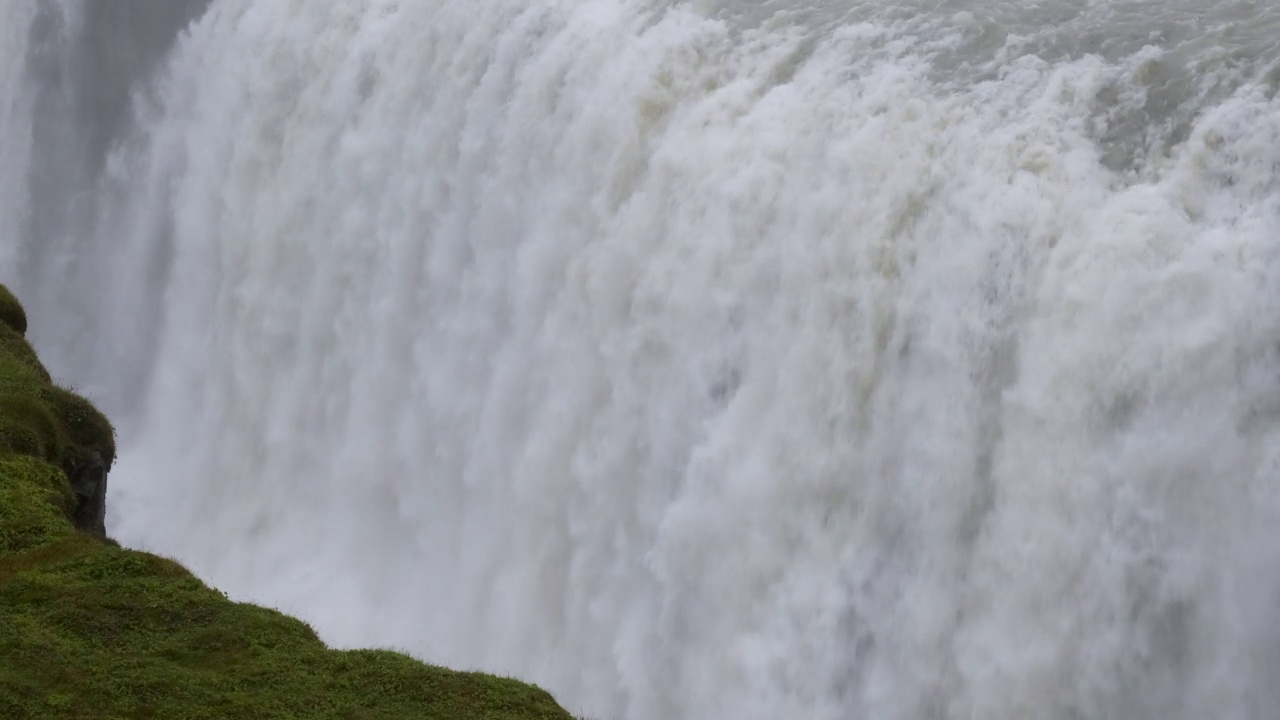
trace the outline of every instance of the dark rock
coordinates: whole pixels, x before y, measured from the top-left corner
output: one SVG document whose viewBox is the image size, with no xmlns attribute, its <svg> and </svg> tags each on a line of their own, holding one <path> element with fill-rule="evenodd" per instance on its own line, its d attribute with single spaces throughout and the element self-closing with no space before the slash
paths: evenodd
<svg viewBox="0 0 1280 720">
<path fill-rule="evenodd" d="M 105 536 L 105 514 L 108 466 L 99 452 L 93 451 L 86 460 L 75 466 L 69 474 L 71 485 L 76 501 L 76 505 L 73 515 L 73 523 L 79 529 L 101 537 Z"/>
</svg>

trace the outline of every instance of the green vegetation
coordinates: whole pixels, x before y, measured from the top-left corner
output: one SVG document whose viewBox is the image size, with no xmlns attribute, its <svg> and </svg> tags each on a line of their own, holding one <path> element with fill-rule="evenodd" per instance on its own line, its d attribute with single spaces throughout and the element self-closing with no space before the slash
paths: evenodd
<svg viewBox="0 0 1280 720">
<path fill-rule="evenodd" d="M 327 648 L 306 624 L 270 609 L 232 602 L 171 560 L 127 549 L 82 530 L 76 504 L 85 502 L 69 481 L 86 462 L 109 466 L 116 452 L 110 423 L 83 398 L 50 384 L 48 374 L 25 339 L 25 313 L 7 289 L 0 285 L 0 718 L 171 718 L 178 720 L 238 718 L 402 718 L 516 720 L 571 720 L 545 691 L 514 680 L 429 666 L 401 654 L 380 650 L 338 651 Z"/>
<path fill-rule="evenodd" d="M 19 334 L 25 334 L 27 327 L 27 320 L 24 309 L 17 299 L 8 288 L 0 285 L 0 324 L 13 329 Z"/>
</svg>

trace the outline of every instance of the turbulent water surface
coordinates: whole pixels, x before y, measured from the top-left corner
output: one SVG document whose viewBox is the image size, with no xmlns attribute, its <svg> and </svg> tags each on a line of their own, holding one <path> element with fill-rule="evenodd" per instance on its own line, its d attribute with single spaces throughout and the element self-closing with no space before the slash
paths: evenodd
<svg viewBox="0 0 1280 720">
<path fill-rule="evenodd" d="M 235 596 L 275 605 L 311 621 L 331 643 L 396 647 L 437 663 L 510 673 L 545 685 L 571 710 L 603 720 L 1271 719 L 1280 705 L 1280 160 L 1280 8 L 1250 0 L 805 1 L 499 0 L 472 3 L 389 0 L 5 0 L 0 8 L 0 272 L 30 307 L 34 340 L 56 374 L 96 399 L 119 422 L 123 452 L 112 478 L 109 525 L 121 541 L 175 556 Z"/>
</svg>

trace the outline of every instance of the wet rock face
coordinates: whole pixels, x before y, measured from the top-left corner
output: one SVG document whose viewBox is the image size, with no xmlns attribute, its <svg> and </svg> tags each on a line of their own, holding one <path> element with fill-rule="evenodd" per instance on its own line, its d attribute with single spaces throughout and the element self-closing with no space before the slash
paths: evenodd
<svg viewBox="0 0 1280 720">
<path fill-rule="evenodd" d="M 73 468 L 69 473 L 70 483 L 77 502 L 73 514 L 73 523 L 79 529 L 100 536 L 105 536 L 105 506 L 107 485 L 108 463 L 104 461 L 100 453 L 94 451 L 86 461 Z"/>
</svg>

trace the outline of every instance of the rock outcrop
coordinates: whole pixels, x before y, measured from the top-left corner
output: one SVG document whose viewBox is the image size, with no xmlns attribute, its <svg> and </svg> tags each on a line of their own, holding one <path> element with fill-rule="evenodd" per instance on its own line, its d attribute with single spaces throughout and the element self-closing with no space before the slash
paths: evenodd
<svg viewBox="0 0 1280 720">
<path fill-rule="evenodd" d="M 93 450 L 88 457 L 71 468 L 68 472 L 71 488 L 77 500 L 72 520 L 76 528 L 105 538 L 105 519 L 108 464 L 99 452 Z"/>
<path fill-rule="evenodd" d="M 114 430 L 108 420 L 85 398 L 52 384 L 49 374 L 26 339 L 27 319 L 23 307 L 6 287 L 0 285 L 0 450 L 36 456 L 60 468 L 69 479 L 75 498 L 75 508 L 72 514 L 76 529 L 105 537 L 105 506 L 107 475 L 115 455 Z"/>
<path fill-rule="evenodd" d="M 83 398 L 54 384 L 24 336 L 27 316 L 8 290 L 0 286 L 0 718 L 399 718 L 518 720 L 573 720 L 544 690 L 512 679 L 429 666 L 402 654 L 384 650 L 335 651 L 326 647 L 307 624 L 270 609 L 232 602 L 172 560 L 122 548 L 105 537 L 103 523 L 108 472 L 115 458 L 114 432 L 107 419 Z"/>
</svg>

